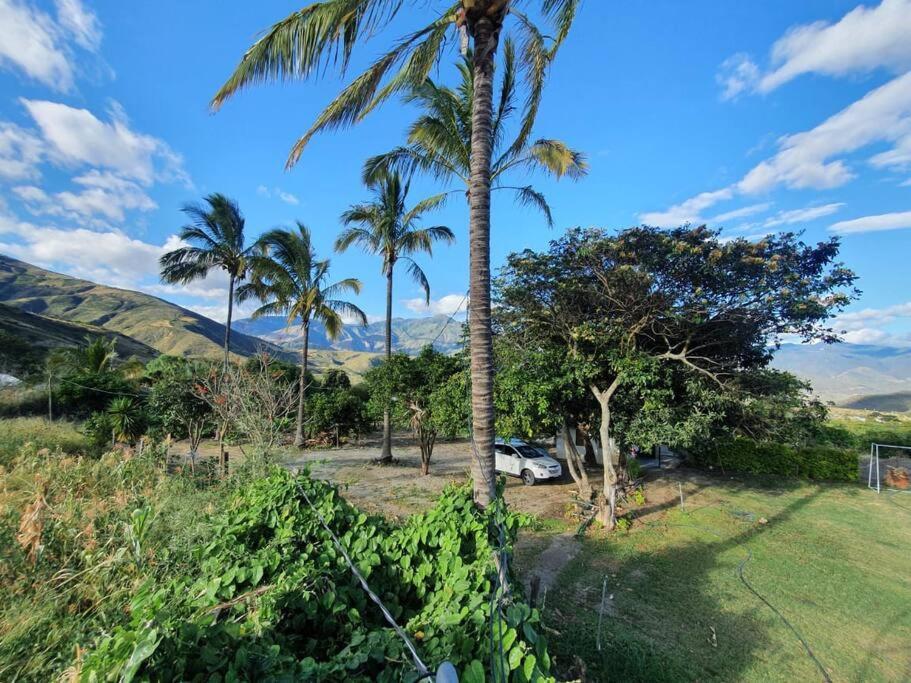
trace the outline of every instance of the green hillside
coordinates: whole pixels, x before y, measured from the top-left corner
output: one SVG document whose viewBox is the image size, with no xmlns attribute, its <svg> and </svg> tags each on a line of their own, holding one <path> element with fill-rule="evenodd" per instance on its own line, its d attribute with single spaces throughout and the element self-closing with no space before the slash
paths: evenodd
<svg viewBox="0 0 911 683">
<path fill-rule="evenodd" d="M 878 394 L 862 396 L 851 399 L 841 404 L 842 407 L 860 410 L 873 410 L 883 412 L 898 413 L 911 411 L 911 392 L 906 391 L 887 394 Z"/>
<path fill-rule="evenodd" d="M 155 349 L 122 334 L 96 326 L 62 321 L 35 314 L 0 303 L 0 340 L 5 334 L 40 354 L 45 351 L 56 348 L 74 348 L 85 344 L 87 338 L 94 339 L 100 337 L 114 340 L 118 354 L 123 358 L 135 356 L 143 360 L 149 360 L 158 355 Z"/>
<path fill-rule="evenodd" d="M 224 325 L 176 305 L 146 294 L 101 285 L 46 270 L 0 254 L 0 301 L 30 313 L 119 333 L 161 353 L 174 355 L 216 358 L 221 354 L 224 332 Z M 267 344 L 259 339 L 236 333 L 232 337 L 232 352 L 246 357 Z"/>
</svg>

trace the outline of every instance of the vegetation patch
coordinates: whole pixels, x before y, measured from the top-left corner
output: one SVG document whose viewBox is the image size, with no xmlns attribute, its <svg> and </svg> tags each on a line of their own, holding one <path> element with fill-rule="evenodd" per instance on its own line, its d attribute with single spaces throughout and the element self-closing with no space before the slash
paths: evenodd
<svg viewBox="0 0 911 683">
<path fill-rule="evenodd" d="M 858 456 L 855 450 L 820 445 L 796 447 L 774 442 L 762 442 L 740 437 L 727 441 L 714 442 L 710 447 L 695 450 L 691 455 L 697 464 L 708 467 L 718 467 L 725 471 L 772 475 L 793 476 L 806 479 L 840 481 L 856 481 L 858 476 Z"/>
</svg>

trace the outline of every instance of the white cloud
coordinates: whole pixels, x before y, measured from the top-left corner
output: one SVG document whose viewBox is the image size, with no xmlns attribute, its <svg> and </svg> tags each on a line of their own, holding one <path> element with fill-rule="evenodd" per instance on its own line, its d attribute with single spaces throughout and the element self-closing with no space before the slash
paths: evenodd
<svg viewBox="0 0 911 683">
<path fill-rule="evenodd" d="M 830 215 L 838 211 L 845 204 L 838 202 L 812 207 L 808 207 L 801 209 L 781 211 L 774 216 L 766 220 L 763 225 L 765 227 L 773 227 L 781 225 L 786 225 L 810 221 L 822 217 Z"/>
<path fill-rule="evenodd" d="M 8 216 L 0 216 L 0 236 L 7 235 L 16 238 L 17 242 L 0 242 L 0 251 L 43 267 L 61 269 L 70 274 L 104 284 L 122 287 L 133 287 L 144 278 L 158 276 L 158 260 L 165 247 L 149 244 L 132 238 L 118 231 L 99 232 L 82 228 L 71 229 L 43 226 L 17 220 Z"/>
<path fill-rule="evenodd" d="M 97 51 L 101 40 L 101 30 L 96 15 L 84 8 L 79 0 L 57 0 L 57 19 L 21 0 L 0 0 L 0 66 L 16 68 L 30 78 L 59 91 L 71 91 L 74 84 L 74 70 L 73 44 L 91 52 Z"/>
<path fill-rule="evenodd" d="M 57 0 L 56 4 L 59 24 L 71 34 L 75 42 L 83 48 L 90 51 L 97 51 L 100 46 L 102 35 L 101 27 L 97 17 L 94 13 L 85 9 L 79 0 Z"/>
<path fill-rule="evenodd" d="M 679 226 L 688 223 L 701 223 L 700 213 L 705 209 L 721 201 L 729 199 L 733 196 L 732 188 L 724 188 L 720 190 L 704 192 L 679 204 L 673 206 L 662 212 L 647 212 L 639 215 L 640 221 L 644 224 L 664 227 Z"/>
<path fill-rule="evenodd" d="M 175 235 L 171 235 L 160 245 L 148 243 L 131 237 L 118 230 L 97 231 L 81 228 L 74 229 L 40 225 L 20 220 L 7 214 L 0 214 L 0 251 L 36 265 L 107 285 L 143 291 L 150 294 L 172 298 L 188 297 L 192 298 L 227 301 L 228 281 L 223 271 L 214 270 L 204 279 L 185 285 L 168 285 L 159 281 L 159 259 L 163 254 L 185 244 Z"/>
<path fill-rule="evenodd" d="M 721 100 L 735 100 L 739 94 L 754 88 L 760 76 L 759 67 L 744 53 L 738 53 L 728 58 L 722 63 L 716 76 L 716 82 L 722 87 Z"/>
<path fill-rule="evenodd" d="M 801 75 L 813 73 L 837 77 L 884 68 L 900 74 L 911 66 L 911 0 L 883 0 L 877 7 L 859 5 L 835 23 L 820 21 L 791 27 L 770 49 L 770 66 L 764 73 L 746 53 L 738 53 L 728 58 L 720 65 L 715 81 L 722 87 L 721 100 L 730 100 L 745 92 L 768 93 Z"/>
<path fill-rule="evenodd" d="M 766 202 L 747 206 L 720 214 L 709 219 L 708 223 L 715 225 L 731 220 L 742 218 L 766 211 L 772 205 Z"/>
<path fill-rule="evenodd" d="M 833 328 L 845 332 L 843 336 L 844 340 L 850 343 L 865 344 L 879 344 L 891 346 L 905 346 L 911 343 L 911 337 L 906 333 L 896 333 L 887 329 L 890 324 L 900 321 L 911 319 L 911 301 L 879 309 L 872 308 L 841 314 L 833 320 Z"/>
<path fill-rule="evenodd" d="M 643 220 L 659 225 L 679 224 L 682 217 L 697 223 L 698 212 L 736 195 L 752 195 L 770 191 L 781 186 L 791 189 L 830 189 L 843 185 L 855 177 L 855 173 L 841 157 L 873 144 L 891 143 L 892 149 L 878 154 L 870 161 L 876 165 L 901 167 L 906 149 L 911 151 L 911 71 L 873 90 L 811 130 L 782 137 L 779 141 L 779 151 L 753 168 L 738 182 L 726 188 L 698 195 L 665 211 L 643 214 Z"/>
<path fill-rule="evenodd" d="M 267 198 L 275 198 L 291 205 L 298 205 L 300 202 L 297 196 L 278 187 L 270 188 L 264 185 L 259 185 L 257 188 L 257 194 Z"/>
<path fill-rule="evenodd" d="M 58 165 L 70 168 L 82 166 L 99 167 L 115 171 L 122 176 L 136 181 L 146 186 L 156 181 L 191 183 L 183 167 L 183 159 L 163 141 L 150 135 L 135 132 L 130 127 L 124 111 L 116 102 L 111 105 L 109 123 L 98 119 L 92 112 L 49 101 L 22 99 L 20 101 L 38 126 L 46 148 L 46 156 Z"/>
<path fill-rule="evenodd" d="M 891 213 L 867 216 L 838 222 L 830 226 L 831 231 L 841 235 L 911 228 L 911 211 Z"/>
<path fill-rule="evenodd" d="M 437 299 L 431 299 L 429 306 L 424 298 L 416 298 L 404 300 L 403 303 L 407 309 L 419 314 L 430 313 L 436 315 L 453 315 L 460 311 L 464 311 L 467 300 L 464 294 L 450 294 Z"/>
<path fill-rule="evenodd" d="M 34 179 L 40 176 L 38 165 L 42 156 L 43 146 L 42 141 L 31 132 L 9 122 L 0 122 L 0 179 L 13 180 L 27 180 Z"/>
<path fill-rule="evenodd" d="M 759 92 L 769 92 L 802 74 L 815 73 L 836 76 L 871 71 L 882 66 L 900 72 L 911 65 L 911 0 L 884 0 L 875 8 L 859 5 L 834 24 L 821 21 L 792 28 L 771 47 L 773 69 L 759 80 L 756 87 Z"/>
<path fill-rule="evenodd" d="M 92 170 L 72 180 L 85 188 L 78 192 L 64 191 L 48 195 L 43 189 L 33 186 L 21 186 L 13 188 L 13 192 L 26 204 L 26 208 L 35 215 L 48 215 L 74 219 L 99 217 L 118 222 L 124 221 L 126 210 L 152 211 L 158 206 L 139 185 L 110 173 Z"/>
</svg>

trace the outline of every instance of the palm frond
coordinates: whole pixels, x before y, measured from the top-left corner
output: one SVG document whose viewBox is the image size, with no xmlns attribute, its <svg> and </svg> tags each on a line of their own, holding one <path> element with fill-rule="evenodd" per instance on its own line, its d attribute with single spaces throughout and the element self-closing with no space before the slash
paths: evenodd
<svg viewBox="0 0 911 683">
<path fill-rule="evenodd" d="M 212 99 L 211 107 L 216 110 L 241 89 L 257 83 L 302 79 L 318 74 L 330 65 L 336 65 L 344 73 L 355 45 L 371 33 L 393 19 L 403 4 L 401 0 L 324 0 L 309 5 L 273 25 L 244 55 L 233 73 Z"/>
<path fill-rule="evenodd" d="M 297 163 L 305 147 L 316 133 L 347 126 L 356 122 L 394 94 L 419 84 L 426 79 L 436 60 L 445 34 L 454 23 L 456 14 L 453 9 L 429 25 L 404 38 L 391 50 L 377 60 L 338 95 L 320 114 L 310 128 L 293 146 L 286 162 L 286 168 L 291 168 Z M 399 70 L 390 79 L 388 85 L 380 90 L 380 85 L 390 72 L 400 64 Z"/>
<path fill-rule="evenodd" d="M 422 289 L 425 295 L 425 302 L 428 306 L 430 302 L 430 285 L 425 273 L 413 259 L 408 258 L 409 263 L 408 268 L 408 272 L 410 276 Z"/>
<path fill-rule="evenodd" d="M 548 139 L 540 139 L 530 146 L 528 153 L 528 159 L 532 165 L 537 165 L 545 169 L 557 178 L 567 176 L 575 180 L 580 178 L 587 174 L 588 164 L 584 154 L 570 148 L 563 141 Z"/>
<path fill-rule="evenodd" d="M 510 189 L 514 190 L 518 202 L 523 205 L 538 209 L 544 214 L 549 229 L 553 227 L 553 219 L 550 207 L 543 194 L 535 190 L 530 186 L 524 186 L 526 187 L 498 188 L 496 189 Z"/>
<path fill-rule="evenodd" d="M 431 196 L 420 201 L 413 206 L 402 218 L 402 222 L 403 226 L 409 226 L 421 218 L 424 213 L 436 210 L 444 206 L 448 199 L 450 193 L 446 192 Z"/>
</svg>

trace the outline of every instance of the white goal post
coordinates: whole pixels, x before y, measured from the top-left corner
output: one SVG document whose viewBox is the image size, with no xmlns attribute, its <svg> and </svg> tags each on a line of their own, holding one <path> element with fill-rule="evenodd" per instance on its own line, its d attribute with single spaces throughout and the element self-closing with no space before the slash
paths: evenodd
<svg viewBox="0 0 911 683">
<path fill-rule="evenodd" d="M 911 446 L 902 446 L 887 444 L 871 443 L 870 458 L 868 465 L 868 488 L 880 493 L 883 487 L 883 469 L 897 467 L 907 470 L 911 469 Z M 901 452 L 901 455 L 882 456 L 881 449 Z M 909 490 L 890 487 L 886 481 L 886 488 L 890 490 Z"/>
</svg>

